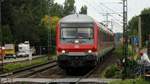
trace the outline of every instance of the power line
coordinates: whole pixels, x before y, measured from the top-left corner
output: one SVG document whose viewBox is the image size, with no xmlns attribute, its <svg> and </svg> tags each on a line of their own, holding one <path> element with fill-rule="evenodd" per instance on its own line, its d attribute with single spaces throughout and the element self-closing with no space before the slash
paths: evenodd
<svg viewBox="0 0 150 84">
<path fill-rule="evenodd" d="M 88 5 L 99 14 L 99 13 L 103 13 L 101 12 L 94 6 L 92 5 L 94 4 L 90 4 L 87 0 L 83 1 Z"/>
<path fill-rule="evenodd" d="M 97 14 L 104 14 L 102 15 L 107 14 L 107 17 L 106 15 L 107 19 L 106 20 L 108 25 L 108 15 L 109 15 L 114 19 L 112 20 L 116 20 L 115 21 L 118 25 L 123 26 L 119 23 L 123 23 L 121 22 L 122 21 L 118 22 L 118 18 L 117 20 L 113 15 L 110 14 L 117 14 L 115 13 L 104 13 L 105 11 L 104 8 L 101 7 L 101 8 L 104 12 L 100 12 L 100 9 L 98 9 L 87 1 L 88 0 L 85 0 L 85 4 L 86 3 L 91 6 L 89 7 L 92 7 L 92 9 L 97 10 L 95 11 L 99 13 Z M 100 6 L 102 6 L 100 4 L 96 3 L 97 4 Z M 106 12 L 107 12 L 107 11 L 106 10 Z"/>
<path fill-rule="evenodd" d="M 79 2 L 75 3 L 79 5 L 78 6 L 80 5 L 81 8 L 82 6 L 80 2 L 80 0 L 75 0 Z M 80 13 L 80 9 L 81 9 L 80 7 L 79 11 Z"/>
<path fill-rule="evenodd" d="M 110 16 L 116 20 L 118 23 L 118 19 L 117 19 L 111 14 L 117 14 L 115 13 L 119 14 L 118 13 L 113 11 L 112 13 L 108 13 L 108 10 L 107 13 L 100 13 L 98 14 L 102 14 L 106 16 L 106 23 L 108 26 L 108 16 Z M 100 8 L 103 9 L 104 12 L 103 6 L 104 8 L 104 6 L 100 5 L 100 3 L 98 2 L 95 3 L 97 4 L 102 7 Z M 121 20 L 120 22 L 122 23 Z M 106 8 L 106 5 L 105 7 Z M 107 8 L 108 8 L 108 7 L 107 6 Z"/>
<path fill-rule="evenodd" d="M 117 14 L 119 13 L 114 10 L 105 5 L 106 4 L 100 3 L 102 5 L 106 8 L 113 12 L 114 14 L 115 12 L 118 16 L 123 17 L 121 14 Z"/>
</svg>

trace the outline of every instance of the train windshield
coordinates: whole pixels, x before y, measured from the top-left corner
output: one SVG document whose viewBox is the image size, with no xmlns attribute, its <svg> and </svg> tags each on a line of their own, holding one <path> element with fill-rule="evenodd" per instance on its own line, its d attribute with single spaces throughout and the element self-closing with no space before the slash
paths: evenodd
<svg viewBox="0 0 150 84">
<path fill-rule="evenodd" d="M 91 27 L 87 28 L 83 27 L 84 28 L 70 28 L 66 27 L 68 28 L 61 28 L 61 42 L 64 43 L 74 43 L 74 41 L 78 39 L 80 42 L 81 43 L 85 43 L 92 44 L 93 42 L 93 28 L 89 28 Z"/>
<path fill-rule="evenodd" d="M 61 38 L 64 39 L 92 39 L 93 37 L 93 29 L 91 28 L 62 28 L 61 31 Z"/>
</svg>

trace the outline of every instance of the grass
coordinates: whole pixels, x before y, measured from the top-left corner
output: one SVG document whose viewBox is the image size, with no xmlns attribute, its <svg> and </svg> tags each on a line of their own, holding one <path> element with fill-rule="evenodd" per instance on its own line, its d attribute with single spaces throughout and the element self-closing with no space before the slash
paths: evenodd
<svg viewBox="0 0 150 84">
<path fill-rule="evenodd" d="M 116 55 L 119 60 L 118 59 L 118 63 L 111 65 L 108 66 L 102 73 L 101 77 L 106 78 L 118 78 L 122 77 L 122 69 L 123 71 L 122 59 L 124 58 L 123 55 L 123 46 L 120 45 L 120 46 L 115 49 L 113 53 L 115 54 L 113 55 Z M 129 68 L 128 73 L 130 72 L 129 76 L 134 77 L 134 74 L 130 74 L 132 73 L 132 68 L 130 67 L 135 67 L 134 64 L 136 64 L 134 60 L 134 59 L 137 54 L 137 53 L 134 52 L 131 45 L 129 45 L 128 48 L 128 59 L 131 61 L 128 61 L 127 65 L 128 63 L 128 70 Z"/>
<path fill-rule="evenodd" d="M 132 79 L 120 80 L 110 82 L 109 84 L 150 84 L 150 82 L 145 80 L 142 78 L 135 78 L 137 79 Z"/>
<path fill-rule="evenodd" d="M 13 63 L 4 65 L 4 69 L 7 70 L 4 72 L 10 72 L 18 69 L 27 67 L 36 65 L 45 63 L 49 61 L 47 57 L 42 57 L 44 58 L 40 58 L 34 59 L 30 62 L 29 60 L 21 62 Z"/>
</svg>

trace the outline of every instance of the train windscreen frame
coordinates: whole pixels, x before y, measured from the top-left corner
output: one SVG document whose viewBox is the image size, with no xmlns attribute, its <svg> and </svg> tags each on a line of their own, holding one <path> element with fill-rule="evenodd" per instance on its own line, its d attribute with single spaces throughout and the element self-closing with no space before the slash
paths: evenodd
<svg viewBox="0 0 150 84">
<path fill-rule="evenodd" d="M 91 24 L 87 23 L 82 24 L 84 23 L 80 24 L 82 23 L 78 24 L 80 23 L 76 24 L 78 23 L 75 24 L 72 24 L 68 23 L 70 24 L 63 24 L 63 27 L 61 24 L 61 29 L 60 34 L 61 32 L 60 36 L 61 42 L 65 43 L 68 42 L 66 43 L 73 42 L 73 40 L 80 39 L 81 43 L 91 43 L 89 44 L 93 43 L 94 33 L 94 31 L 93 24 L 89 23 Z"/>
</svg>

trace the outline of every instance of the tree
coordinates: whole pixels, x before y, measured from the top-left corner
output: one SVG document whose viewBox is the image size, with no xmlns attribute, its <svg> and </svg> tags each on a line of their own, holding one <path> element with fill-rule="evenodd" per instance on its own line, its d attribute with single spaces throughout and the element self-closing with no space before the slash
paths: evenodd
<svg viewBox="0 0 150 84">
<path fill-rule="evenodd" d="M 75 5 L 74 7 L 75 1 L 73 0 L 65 0 L 64 7 L 63 16 L 70 15 L 68 14 L 75 13 Z"/>
<path fill-rule="evenodd" d="M 145 8 L 141 13 L 141 15 L 150 14 L 150 8 Z"/>
<path fill-rule="evenodd" d="M 134 36 L 138 35 L 138 20 L 139 16 L 135 16 L 129 21 L 128 25 L 129 33 L 130 36 Z"/>
<path fill-rule="evenodd" d="M 8 25 L 4 26 L 2 28 L 3 33 L 2 31 L 2 39 L 4 43 L 9 43 L 13 42 L 13 39 L 12 34 Z"/>
<path fill-rule="evenodd" d="M 138 16 L 133 17 L 129 22 L 128 26 L 129 30 L 129 34 L 130 36 L 137 35 L 138 35 L 138 23 L 139 17 L 140 15 L 141 19 L 141 24 L 142 28 L 141 26 L 142 30 L 141 28 L 142 34 L 142 41 L 144 45 L 145 43 L 145 41 L 148 40 L 148 35 L 150 35 L 150 28 L 149 30 L 150 26 L 150 23 L 149 25 L 150 19 L 150 8 L 145 9 L 143 10 L 139 16 Z"/>
<path fill-rule="evenodd" d="M 63 16 L 63 6 L 53 2 L 55 1 L 53 0 L 19 0 L 20 1 L 12 0 L 4 0 L 2 4 L 2 26 L 4 26 L 8 25 L 7 29 L 10 31 L 13 38 L 13 40 L 12 42 L 18 43 L 26 41 L 24 40 L 29 40 L 31 44 L 37 44 L 47 45 L 47 31 L 46 29 L 47 27 L 41 24 L 41 19 L 45 16 L 49 14 L 52 16 L 56 16 L 61 17 Z M 3 30 L 2 32 L 4 32 Z M 44 39 L 46 40 L 43 40 Z"/>
<path fill-rule="evenodd" d="M 63 15 L 63 6 L 56 3 L 55 3 L 51 5 L 50 10 L 50 14 L 51 16 L 55 16 L 62 17 Z"/>
<path fill-rule="evenodd" d="M 83 7 L 82 5 L 80 12 L 78 13 L 83 14 L 87 14 L 87 6 L 85 4 Z"/>
</svg>

